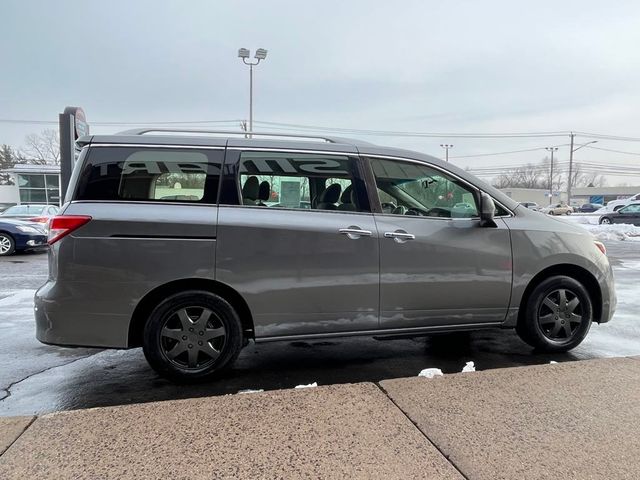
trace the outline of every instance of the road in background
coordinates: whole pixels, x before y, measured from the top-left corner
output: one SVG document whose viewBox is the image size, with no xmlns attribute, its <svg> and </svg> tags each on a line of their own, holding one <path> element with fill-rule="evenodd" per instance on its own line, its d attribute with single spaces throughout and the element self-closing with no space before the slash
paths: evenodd
<svg viewBox="0 0 640 480">
<path fill-rule="evenodd" d="M 243 350 L 235 365 L 223 378 L 200 385 L 175 385 L 159 377 L 148 366 L 140 349 L 126 350 L 72 349 L 41 345 L 34 337 L 32 298 L 34 290 L 47 279 L 47 263 L 46 254 L 31 254 L 0 258 L 0 399 L 0 415 L 19 415 L 90 407 L 234 393 L 246 389 L 277 389 L 315 382 L 322 384 L 360 382 L 415 376 L 423 368 L 436 367 L 447 373 L 460 371 L 467 361 L 474 361 L 478 370 L 485 369 L 602 357 L 640 355 L 640 328 L 636 315 L 640 308 L 640 243 L 620 241 L 607 242 L 608 251 L 616 276 L 619 307 L 612 322 L 593 326 L 587 339 L 581 346 L 566 354 L 536 354 L 510 330 L 482 331 L 390 340 L 365 337 L 311 341 L 280 342 L 257 345 L 252 343 Z"/>
</svg>

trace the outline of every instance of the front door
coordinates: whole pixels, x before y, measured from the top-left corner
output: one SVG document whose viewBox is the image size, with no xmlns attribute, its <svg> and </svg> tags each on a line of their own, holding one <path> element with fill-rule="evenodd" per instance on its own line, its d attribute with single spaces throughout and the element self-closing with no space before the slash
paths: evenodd
<svg viewBox="0 0 640 480">
<path fill-rule="evenodd" d="M 500 322 L 504 321 L 510 299 L 512 275 L 510 233 L 502 219 L 496 218 L 497 228 L 480 228 L 478 191 L 467 183 L 441 170 L 419 162 L 379 158 L 369 158 L 377 188 L 381 211 L 375 215 L 380 238 L 381 328 L 402 328 L 459 325 Z"/>
<path fill-rule="evenodd" d="M 224 175 L 232 177 L 223 182 L 223 196 L 219 210 L 216 278 L 236 290 L 247 303 L 252 315 L 257 339 L 274 337 L 370 330 L 378 328 L 379 296 L 378 237 L 361 173 L 360 161 L 356 154 L 316 153 L 290 151 L 228 150 Z"/>
<path fill-rule="evenodd" d="M 612 216 L 615 223 L 623 223 L 627 224 L 640 225 L 640 204 L 632 204 L 624 207 L 618 210 L 618 215 Z"/>
</svg>

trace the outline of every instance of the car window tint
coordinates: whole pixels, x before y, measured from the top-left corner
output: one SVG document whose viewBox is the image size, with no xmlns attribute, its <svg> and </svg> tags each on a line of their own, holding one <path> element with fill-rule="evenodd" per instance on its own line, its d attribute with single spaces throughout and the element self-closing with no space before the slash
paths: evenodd
<svg viewBox="0 0 640 480">
<path fill-rule="evenodd" d="M 156 148 L 98 147 L 90 150 L 79 179 L 76 200 L 107 200 L 216 203 L 217 197 L 222 151 L 169 148 Z"/>
<path fill-rule="evenodd" d="M 314 154 L 275 152 L 242 152 L 240 161 L 238 185 L 243 205 L 249 206 L 311 210 L 327 210 L 361 212 L 369 211 L 368 206 L 362 199 L 364 185 L 358 180 L 356 160 L 346 156 L 331 154 Z"/>
<path fill-rule="evenodd" d="M 476 197 L 473 190 L 460 181 L 426 165 L 401 161 L 377 159 L 371 159 L 371 163 L 383 212 L 401 215 L 413 215 L 433 217 L 460 218 L 478 217 L 478 212 Z"/>
</svg>

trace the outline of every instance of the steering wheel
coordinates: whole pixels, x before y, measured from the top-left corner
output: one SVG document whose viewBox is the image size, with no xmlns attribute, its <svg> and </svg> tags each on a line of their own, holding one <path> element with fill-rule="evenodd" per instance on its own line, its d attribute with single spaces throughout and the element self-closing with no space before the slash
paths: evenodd
<svg viewBox="0 0 640 480">
<path fill-rule="evenodd" d="M 401 205 L 400 205 L 393 209 L 391 213 L 395 215 L 405 215 L 407 211 L 407 209 L 405 206 Z"/>
<path fill-rule="evenodd" d="M 443 217 L 451 217 L 451 212 L 446 209 L 438 207 L 434 207 L 426 211 L 425 214 L 426 216 Z"/>
</svg>

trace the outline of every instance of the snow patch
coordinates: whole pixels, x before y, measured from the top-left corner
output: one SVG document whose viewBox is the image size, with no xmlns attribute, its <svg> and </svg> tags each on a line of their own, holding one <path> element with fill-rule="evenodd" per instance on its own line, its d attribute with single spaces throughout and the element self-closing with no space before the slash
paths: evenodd
<svg viewBox="0 0 640 480">
<path fill-rule="evenodd" d="M 583 225 L 595 238 L 601 241 L 619 240 L 624 241 L 640 241 L 640 227 L 630 224 L 591 225 Z"/>
<path fill-rule="evenodd" d="M 461 372 L 464 373 L 470 372 L 474 372 L 476 371 L 474 362 L 472 361 L 470 361 L 466 363 Z"/>
<path fill-rule="evenodd" d="M 432 378 L 436 377 L 437 376 L 443 376 L 443 372 L 438 368 L 426 368 L 428 369 L 423 369 L 418 375 L 419 377 Z"/>
<path fill-rule="evenodd" d="M 240 394 L 257 393 L 264 392 L 264 390 L 262 389 L 247 389 L 237 392 Z"/>
<path fill-rule="evenodd" d="M 317 382 L 313 382 L 313 383 L 306 385 L 299 385 L 295 386 L 296 389 L 309 388 L 318 387 Z"/>
</svg>

